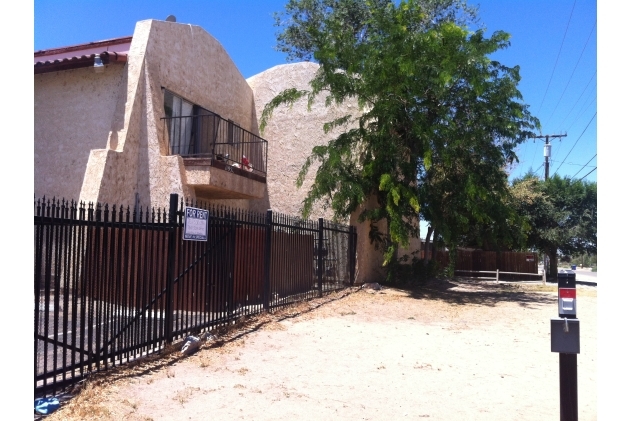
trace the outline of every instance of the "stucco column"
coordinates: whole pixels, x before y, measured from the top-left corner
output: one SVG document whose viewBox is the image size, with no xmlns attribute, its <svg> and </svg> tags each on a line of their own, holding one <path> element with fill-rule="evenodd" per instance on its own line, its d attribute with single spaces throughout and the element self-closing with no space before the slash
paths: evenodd
<svg viewBox="0 0 631 421">
<path fill-rule="evenodd" d="M 370 221 L 365 221 L 359 224 L 358 219 L 360 214 L 366 209 L 373 209 L 378 206 L 376 196 L 372 196 L 363 204 L 356 209 L 350 216 L 350 224 L 357 227 L 357 276 L 355 284 L 360 286 L 364 283 L 383 282 L 386 276 L 386 271 L 383 265 L 384 255 L 382 251 L 375 248 L 375 244 L 371 244 L 369 236 L 370 228 Z M 378 230 L 385 236 L 387 233 L 387 222 L 384 220 L 377 223 Z"/>
</svg>

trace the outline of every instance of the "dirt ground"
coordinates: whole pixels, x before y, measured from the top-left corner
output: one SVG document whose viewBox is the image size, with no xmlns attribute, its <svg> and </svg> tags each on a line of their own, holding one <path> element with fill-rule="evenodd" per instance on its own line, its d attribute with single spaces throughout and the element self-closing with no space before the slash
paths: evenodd
<svg viewBox="0 0 631 421">
<path fill-rule="evenodd" d="M 194 355 L 185 357 L 176 352 L 160 360 L 148 361 L 94 378 L 82 386 L 80 392 L 46 420 L 238 420 L 312 420 L 316 419 L 381 420 L 426 419 L 443 420 L 556 420 L 559 416 L 559 385 L 558 354 L 550 352 L 550 318 L 557 316 L 556 285 L 510 284 L 468 280 L 450 281 L 434 281 L 422 288 L 410 291 L 389 288 L 378 291 L 356 289 L 344 291 L 245 321 L 213 342 L 207 343 Z M 596 376 L 596 287 L 581 287 L 578 291 L 578 315 L 581 322 L 581 352 L 578 357 L 578 387 L 579 419 L 596 420 L 597 385 Z"/>
</svg>

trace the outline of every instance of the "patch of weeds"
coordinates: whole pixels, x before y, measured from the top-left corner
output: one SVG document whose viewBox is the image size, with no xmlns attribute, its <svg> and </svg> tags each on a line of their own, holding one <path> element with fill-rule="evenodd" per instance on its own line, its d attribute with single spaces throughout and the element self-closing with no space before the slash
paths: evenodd
<svg viewBox="0 0 631 421">
<path fill-rule="evenodd" d="M 64 416 L 70 419 L 95 419 L 93 418 L 109 419 L 112 415 L 108 407 L 101 405 L 94 405 L 94 402 L 102 401 L 103 388 L 91 382 L 88 382 L 83 385 L 78 393 L 77 397 L 67 404 L 66 406 L 62 407 L 60 411 L 65 411 Z"/>
<path fill-rule="evenodd" d="M 196 391 L 200 391 L 200 387 L 188 387 L 184 389 L 177 392 L 173 399 L 177 401 L 182 405 L 188 401 L 192 394 Z"/>
<path fill-rule="evenodd" d="M 138 407 L 137 403 L 133 402 L 134 401 L 130 401 L 126 399 L 122 401 L 124 402 L 123 403 L 128 405 L 135 411 L 136 411 Z"/>
<path fill-rule="evenodd" d="M 431 364 L 424 363 L 419 365 L 418 363 L 412 368 L 417 369 L 432 369 L 432 368 Z"/>
</svg>

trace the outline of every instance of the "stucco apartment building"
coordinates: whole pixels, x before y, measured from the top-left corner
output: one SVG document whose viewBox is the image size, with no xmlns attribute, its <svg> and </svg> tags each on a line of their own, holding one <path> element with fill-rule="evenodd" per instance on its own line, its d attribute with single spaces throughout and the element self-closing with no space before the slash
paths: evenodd
<svg viewBox="0 0 631 421">
<path fill-rule="evenodd" d="M 34 52 L 35 125 L 34 188 L 35 197 L 56 197 L 97 203 L 167 207 L 171 192 L 188 198 L 261 212 L 268 210 L 298 216 L 302 201 L 313 180 L 314 170 L 309 173 L 302 188 L 296 188 L 295 181 L 302 165 L 314 146 L 325 142 L 337 133 L 323 134 L 322 124 L 343 113 L 358 112 L 356 105 L 349 103 L 337 108 L 325 108 L 323 101 L 307 111 L 306 103 L 278 109 L 269 123 L 263 137 L 259 131 L 259 119 L 266 102 L 288 87 L 306 88 L 317 68 L 315 63 L 299 63 L 276 66 L 246 80 L 218 41 L 199 26 L 159 20 L 145 20 L 137 23 L 132 36 Z M 358 276 L 360 282 L 381 280 L 380 256 L 368 241 L 367 226 L 358 225 Z M 322 207 L 310 217 L 331 217 L 330 211 Z M 357 226 L 354 214 L 349 221 Z"/>
</svg>

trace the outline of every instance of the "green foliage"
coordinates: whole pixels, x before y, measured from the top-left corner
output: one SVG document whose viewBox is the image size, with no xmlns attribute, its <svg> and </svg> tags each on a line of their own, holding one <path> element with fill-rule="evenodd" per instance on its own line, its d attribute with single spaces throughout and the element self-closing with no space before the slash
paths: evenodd
<svg viewBox="0 0 631 421">
<path fill-rule="evenodd" d="M 524 217 L 527 224 L 527 246 L 535 248 L 544 252 L 551 258 L 551 275 L 556 277 L 557 255 L 575 255 L 580 253 L 597 254 L 597 187 L 596 183 L 577 180 L 572 180 L 567 177 L 563 178 L 555 175 L 544 182 L 532 174 L 528 174 L 522 178 L 514 180 L 512 188 L 517 211 Z"/>
<path fill-rule="evenodd" d="M 390 263 L 388 273 L 386 278 L 386 282 L 394 284 L 413 285 L 417 285 L 423 283 L 428 280 L 437 277 L 441 272 L 439 264 L 435 261 L 431 261 L 426 265 L 420 260 L 415 257 L 410 261 L 399 261 Z"/>
<path fill-rule="evenodd" d="M 370 197 L 376 195 L 379 208 L 360 214 L 360 220 L 387 220 L 388 230 L 384 245 L 386 263 L 395 257 L 398 244 L 407 245 L 410 236 L 418 236 L 417 221 L 420 215 L 431 224 L 451 249 L 473 225 L 487 225 L 490 236 L 505 236 L 504 242 L 513 241 L 510 227 L 516 219 L 507 203 L 508 187 L 504 165 L 516 159 L 515 146 L 534 134 L 530 131 L 539 126 L 538 120 L 531 116 L 518 91 L 519 67 L 508 67 L 490 59 L 490 55 L 509 46 L 509 35 L 499 30 L 486 39 L 482 30 L 471 32 L 463 25 L 475 19 L 475 10 L 459 0 L 403 0 L 399 2 L 384 0 L 289 0 L 284 12 L 276 15 L 276 23 L 282 30 L 278 35 L 278 49 L 288 54 L 289 59 L 314 59 L 321 65 L 307 91 L 288 90 L 281 93 L 265 107 L 261 121 L 262 129 L 279 105 L 291 105 L 304 96 L 311 105 L 318 94 L 326 94 L 326 104 L 339 104 L 347 100 L 358 101 L 362 115 L 348 115 L 326 124 L 323 128 L 344 127 L 345 131 L 326 145 L 315 147 L 303 167 L 297 182 L 300 186 L 310 166 L 318 165 L 314 183 L 303 204 L 303 215 L 308 215 L 317 201 L 324 200 L 338 218 L 347 216 Z"/>
</svg>

